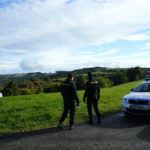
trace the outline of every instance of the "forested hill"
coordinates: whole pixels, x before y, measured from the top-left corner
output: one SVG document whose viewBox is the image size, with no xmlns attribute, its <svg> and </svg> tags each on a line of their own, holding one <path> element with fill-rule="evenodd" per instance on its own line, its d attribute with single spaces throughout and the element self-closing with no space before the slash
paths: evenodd
<svg viewBox="0 0 150 150">
<path fill-rule="evenodd" d="M 38 78 L 43 80 L 52 79 L 57 79 L 66 77 L 66 76 L 68 73 L 68 71 L 56 71 L 56 73 L 44 73 L 38 72 L 28 73 L 20 74 L 4 75 L 0 75 L 0 86 L 5 86 L 8 82 L 13 80 L 14 81 L 17 83 L 22 81 L 27 80 L 29 81 L 33 79 L 34 78 Z M 107 72 L 114 72 L 117 70 L 115 69 L 110 69 L 103 67 L 93 67 L 91 68 L 87 68 L 79 69 L 71 71 L 70 72 L 76 75 L 84 74 L 88 72 L 100 73 Z"/>
<path fill-rule="evenodd" d="M 25 80 L 31 81 L 32 79 L 37 78 L 47 81 L 45 80 L 55 80 L 62 79 L 67 76 L 68 72 L 68 71 L 56 71 L 56 73 L 44 73 L 38 72 L 28 73 L 7 75 L 0 75 L 0 87 L 1 87 L 5 86 L 8 82 L 13 81 L 17 83 L 21 82 Z M 99 67 L 93 67 L 91 68 L 84 68 L 70 71 L 72 73 L 76 76 L 79 75 L 84 75 L 89 72 L 95 73 L 93 74 L 96 76 L 98 75 L 103 76 L 107 76 L 107 77 L 116 72 L 124 72 L 128 69 L 120 68 L 115 68 L 111 69 L 113 68 Z M 142 70 L 147 71 L 147 72 L 150 71 L 150 68 L 142 68 Z"/>
<path fill-rule="evenodd" d="M 27 80 L 29 81 L 33 79 L 34 78 L 38 78 L 43 80 L 47 80 L 48 78 L 51 79 L 56 79 L 66 77 L 66 75 L 67 75 L 69 71 L 56 71 L 56 73 L 44 73 L 38 72 L 28 73 L 16 74 L 0 75 L 0 86 L 5 86 L 8 82 L 13 80 L 14 81 L 17 83 L 22 81 Z M 70 71 L 72 73 L 76 74 L 76 75 L 85 73 L 90 72 L 98 72 L 107 71 L 108 69 L 109 68 L 98 67 L 94 67 L 92 68 L 86 68 Z"/>
</svg>

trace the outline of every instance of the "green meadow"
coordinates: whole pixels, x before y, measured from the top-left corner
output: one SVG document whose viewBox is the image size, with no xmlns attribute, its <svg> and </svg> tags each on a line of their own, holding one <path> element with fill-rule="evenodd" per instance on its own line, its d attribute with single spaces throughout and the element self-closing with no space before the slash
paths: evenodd
<svg viewBox="0 0 150 150">
<path fill-rule="evenodd" d="M 60 93 L 50 93 L 48 94 L 38 94 L 34 95 L 16 96 L 12 96 L 8 97 L 0 98 L 0 134 L 1 134 L 30 131 L 35 130 L 40 130 L 40 129 L 56 127 L 59 119 L 63 110 L 63 101 L 62 97 Z M 120 111 L 121 111 L 121 105 L 122 99 L 124 95 L 130 92 L 131 88 L 133 88 L 137 86 L 141 81 L 136 81 L 109 88 L 105 88 L 101 89 L 101 97 L 99 103 L 99 107 L 101 112 L 103 116 L 114 113 Z M 87 108 L 85 103 L 82 102 L 84 91 L 78 91 L 78 94 L 81 102 L 81 106 L 80 107 L 76 107 L 76 118 L 75 122 L 78 123 L 82 123 L 88 120 Z M 64 123 L 64 124 L 68 124 L 69 116 L 68 117 Z"/>
</svg>

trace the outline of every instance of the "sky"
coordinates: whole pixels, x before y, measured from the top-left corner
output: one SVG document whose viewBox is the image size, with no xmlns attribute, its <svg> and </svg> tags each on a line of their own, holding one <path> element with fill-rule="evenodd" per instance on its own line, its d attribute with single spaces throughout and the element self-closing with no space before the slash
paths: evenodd
<svg viewBox="0 0 150 150">
<path fill-rule="evenodd" d="M 28 73 L 29 72 L 53 72 L 63 70 L 67 70 L 67 71 L 81 68 L 98 66 L 100 67 L 119 68 L 117 67 L 123 68 L 139 66 L 142 67 L 150 67 L 150 1 L 148 0 L 0 0 L 0 74 Z"/>
</svg>

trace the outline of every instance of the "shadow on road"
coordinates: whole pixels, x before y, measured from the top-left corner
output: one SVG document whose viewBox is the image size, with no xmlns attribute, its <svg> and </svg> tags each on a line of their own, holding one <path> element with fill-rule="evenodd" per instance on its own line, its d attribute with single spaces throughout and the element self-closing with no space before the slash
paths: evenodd
<svg viewBox="0 0 150 150">
<path fill-rule="evenodd" d="M 0 138 L 0 143 L 3 143 L 5 141 L 11 141 L 26 137 L 31 136 L 40 135 L 44 134 L 57 133 L 55 132 L 69 131 L 68 128 L 69 127 L 65 127 L 63 130 L 61 130 L 56 127 L 54 128 L 53 128 L 38 130 L 32 131 L 20 133 L 14 133 L 5 135 L 1 135 Z"/>
<path fill-rule="evenodd" d="M 115 114 L 108 117 L 104 119 L 100 127 L 105 128 L 120 129 L 128 128 L 132 128 L 145 125 L 149 125 L 150 123 L 150 117 L 148 116 L 129 116 L 127 117 L 123 114 L 125 113 L 117 113 L 119 114 Z"/>
</svg>

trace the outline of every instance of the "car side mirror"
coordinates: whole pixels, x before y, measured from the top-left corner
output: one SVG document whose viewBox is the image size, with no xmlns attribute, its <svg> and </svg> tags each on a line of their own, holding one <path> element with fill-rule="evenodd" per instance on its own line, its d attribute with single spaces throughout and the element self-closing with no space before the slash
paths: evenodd
<svg viewBox="0 0 150 150">
<path fill-rule="evenodd" d="M 132 87 L 131 91 L 135 90 L 133 89 Z"/>
</svg>

